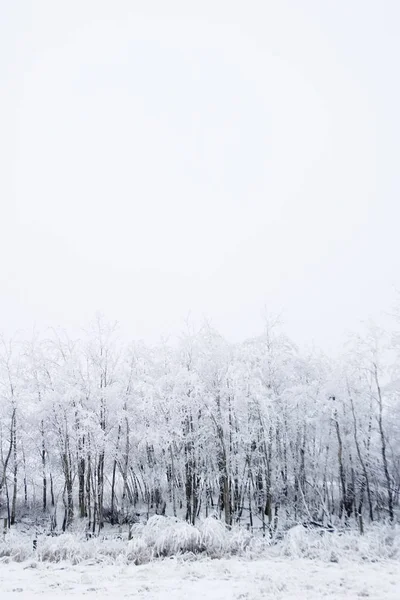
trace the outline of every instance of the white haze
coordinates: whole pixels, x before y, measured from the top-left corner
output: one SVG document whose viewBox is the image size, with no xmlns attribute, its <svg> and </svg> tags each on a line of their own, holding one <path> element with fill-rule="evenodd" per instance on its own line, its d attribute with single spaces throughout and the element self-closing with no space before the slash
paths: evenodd
<svg viewBox="0 0 400 600">
<path fill-rule="evenodd" d="M 236 341 L 260 331 L 263 311 L 282 312 L 289 332 L 298 342 L 314 342 L 329 350 L 335 349 L 347 328 L 391 305 L 399 279 L 400 243 L 399 233 L 400 86 L 398 77 L 400 4 L 395 1 L 338 0 L 333 2 L 287 0 L 238 2 L 38 1 L 4 2 L 0 2 L 0 108 L 1 210 L 0 328 L 7 330 L 58 325 L 73 329 L 85 323 L 98 310 L 121 322 L 127 334 L 153 342 L 166 333 L 177 334 L 189 312 L 198 321 L 205 314 L 224 335 Z"/>
</svg>

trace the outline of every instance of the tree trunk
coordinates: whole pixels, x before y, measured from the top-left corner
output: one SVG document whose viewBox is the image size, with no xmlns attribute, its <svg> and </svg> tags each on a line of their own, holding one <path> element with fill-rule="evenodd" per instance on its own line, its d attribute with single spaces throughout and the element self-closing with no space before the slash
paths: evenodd
<svg viewBox="0 0 400 600">
<path fill-rule="evenodd" d="M 41 450 L 42 472 L 42 482 L 43 486 L 42 491 L 42 507 L 44 513 L 47 507 L 47 488 L 46 465 L 46 449 L 45 445 L 44 426 L 43 419 L 41 422 L 41 428 L 42 446 Z"/>
<path fill-rule="evenodd" d="M 394 519 L 394 515 L 393 500 L 391 480 L 389 472 L 387 457 L 386 440 L 383 424 L 383 401 L 379 382 L 377 366 L 374 363 L 374 375 L 378 396 L 379 411 L 378 420 L 381 443 L 381 451 L 387 490 L 387 497 L 389 517 L 392 522 Z"/>
<path fill-rule="evenodd" d="M 18 484 L 17 475 L 18 471 L 17 454 L 17 448 L 16 425 L 16 418 L 14 418 L 13 439 L 13 491 L 11 511 L 10 522 L 11 525 L 15 525 L 16 513 L 17 485 Z"/>
</svg>

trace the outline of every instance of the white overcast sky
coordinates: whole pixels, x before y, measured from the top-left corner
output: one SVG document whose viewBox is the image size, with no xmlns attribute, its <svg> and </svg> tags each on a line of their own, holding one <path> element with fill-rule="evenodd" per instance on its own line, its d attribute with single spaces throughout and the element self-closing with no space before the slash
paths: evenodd
<svg viewBox="0 0 400 600">
<path fill-rule="evenodd" d="M 119 321 L 128 334 L 154 343 L 162 334 L 179 332 L 189 311 L 198 322 L 204 314 L 229 339 L 238 340 L 261 331 L 263 311 L 282 312 L 288 333 L 299 343 L 314 342 L 326 349 L 336 348 L 344 332 L 356 326 L 358 321 L 391 306 L 400 277 L 400 79 L 400 2 L 393 0 L 315 0 L 203 1 L 0 0 L 0 157 L 1 163 L 0 328 L 7 331 L 55 324 L 72 329 L 84 324 L 98 310 Z"/>
</svg>

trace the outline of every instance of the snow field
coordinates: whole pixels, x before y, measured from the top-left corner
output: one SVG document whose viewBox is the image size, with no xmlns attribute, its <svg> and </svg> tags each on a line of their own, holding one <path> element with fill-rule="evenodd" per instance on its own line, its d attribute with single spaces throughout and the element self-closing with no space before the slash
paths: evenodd
<svg viewBox="0 0 400 600">
<path fill-rule="evenodd" d="M 265 599 L 288 600 L 313 600 L 332 599 L 358 600 L 363 597 L 372 600 L 400 600 L 400 574 L 399 563 L 392 561 L 364 564 L 356 562 L 325 563 L 303 559 L 262 558 L 252 561 L 244 558 L 214 559 L 206 557 L 192 561 L 170 558 L 159 560 L 143 565 L 107 565 L 86 561 L 78 565 L 32 562 L 0 564 L 0 600 L 22 600 L 81 599 L 131 598 L 153 600 L 201 600 L 256 600 Z"/>
</svg>

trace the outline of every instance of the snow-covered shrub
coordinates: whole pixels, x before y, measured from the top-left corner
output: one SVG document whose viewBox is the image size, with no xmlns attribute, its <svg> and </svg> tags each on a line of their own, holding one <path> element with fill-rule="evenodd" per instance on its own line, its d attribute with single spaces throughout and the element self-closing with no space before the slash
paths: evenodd
<svg viewBox="0 0 400 600">
<path fill-rule="evenodd" d="M 128 563 L 133 563 L 137 565 L 145 564 L 151 560 L 153 555 L 152 550 L 142 537 L 133 537 L 128 543 L 126 553 L 126 559 Z"/>
<path fill-rule="evenodd" d="M 209 556 L 218 557 L 223 556 L 227 550 L 229 545 L 229 539 L 228 532 L 225 525 L 221 521 L 216 519 L 213 517 L 207 517 L 201 524 L 199 528 L 201 536 L 201 544 Z"/>
<path fill-rule="evenodd" d="M 367 528 L 364 535 L 359 535 L 355 531 L 350 534 L 344 534 L 340 539 L 342 550 L 349 554 L 357 553 L 363 560 L 367 560 L 374 561 L 382 559 L 400 559 L 400 525 L 390 525 L 374 524 Z"/>
<path fill-rule="evenodd" d="M 28 559 L 32 554 L 32 540 L 27 536 L 14 531 L 10 531 L 4 536 L 0 538 L 0 559 L 4 559 L 8 557 L 8 559 L 17 562 L 21 562 Z"/>
<path fill-rule="evenodd" d="M 230 554 L 236 555 L 245 553 L 250 547 L 251 542 L 254 538 L 250 532 L 240 527 L 233 527 L 229 533 L 227 546 L 226 551 Z"/>
<path fill-rule="evenodd" d="M 317 554 L 326 551 L 326 539 L 325 535 L 321 535 L 322 532 L 304 528 L 302 525 L 296 525 L 287 532 L 280 545 L 281 552 L 286 556 L 297 557 L 318 558 Z"/>
<path fill-rule="evenodd" d="M 130 532 L 130 538 L 135 538 L 140 537 L 142 536 L 145 529 L 145 525 L 142 523 L 136 523 L 132 525 L 131 525 L 129 530 Z"/>
<path fill-rule="evenodd" d="M 195 527 L 183 521 L 172 524 L 160 530 L 154 544 L 154 551 L 156 556 L 171 556 L 187 552 L 198 553 L 203 550 L 200 531 Z"/>
<path fill-rule="evenodd" d="M 142 533 L 143 539 L 150 545 L 154 545 L 156 541 L 160 535 L 162 531 L 171 527 L 172 527 L 180 522 L 176 517 L 170 517 L 155 515 L 150 517 L 146 524 L 143 528 Z M 134 531 L 135 526 L 131 529 Z"/>
<path fill-rule="evenodd" d="M 36 551 L 38 560 L 42 561 L 57 562 L 67 560 L 74 564 L 76 564 L 84 558 L 88 558 L 90 554 L 88 546 L 83 544 L 83 538 L 76 534 L 66 533 L 57 537 L 46 536 L 39 538 Z"/>
<path fill-rule="evenodd" d="M 319 529 L 308 529 L 300 525 L 291 528 L 280 541 L 252 533 L 238 526 L 228 529 L 223 522 L 211 517 L 204 520 L 196 527 L 175 518 L 155 515 L 145 524 L 132 525 L 130 541 L 127 529 L 121 537 L 115 537 L 112 527 L 101 536 L 88 539 L 77 525 L 76 531 L 54 536 L 12 530 L 0 539 L 0 561 L 21 561 L 28 560 L 57 562 L 66 561 L 75 564 L 85 561 L 103 562 L 109 564 L 143 564 L 157 557 L 181 555 L 194 559 L 200 554 L 214 558 L 236 554 L 243 555 L 251 559 L 268 556 L 287 556 L 339 562 L 343 560 L 374 561 L 390 559 L 400 559 L 400 525 L 373 524 L 365 527 L 365 534 L 361 536 L 357 528 L 330 531 Z M 35 538 L 36 548 L 32 547 Z"/>
<path fill-rule="evenodd" d="M 343 558 L 351 560 L 366 560 L 373 561 L 400 558 L 400 525 L 391 525 L 373 524 L 365 529 L 365 534 L 361 536 L 357 529 L 329 531 L 307 529 L 300 525 L 292 528 L 286 535 L 278 547 L 282 555 L 293 557 L 301 557 L 335 562 Z"/>
</svg>

